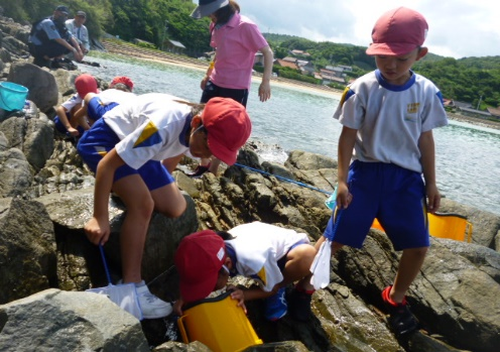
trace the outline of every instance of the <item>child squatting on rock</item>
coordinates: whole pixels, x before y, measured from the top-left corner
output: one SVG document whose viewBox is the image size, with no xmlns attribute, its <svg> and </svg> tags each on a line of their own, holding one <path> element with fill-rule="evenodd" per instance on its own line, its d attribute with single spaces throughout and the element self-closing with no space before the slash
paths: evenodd
<svg viewBox="0 0 500 352">
<path fill-rule="evenodd" d="M 268 320 L 275 321 L 287 314 L 288 306 L 293 317 L 299 320 L 309 320 L 311 296 L 314 291 L 313 286 L 305 279 L 309 274 L 309 269 L 316 253 L 306 234 L 297 232 L 293 230 L 259 222 L 255 222 L 236 226 L 227 232 L 201 231 L 185 237 L 181 242 L 175 254 L 175 264 L 179 273 L 181 298 L 175 302 L 174 309 L 181 316 L 183 304 L 204 299 L 213 291 L 226 287 L 229 278 L 240 275 L 253 279 L 259 285 L 244 289 L 229 286 L 228 289 L 234 289 L 230 297 L 239 301 L 238 305 L 245 307 L 243 302 L 256 299 L 266 299 L 265 315 Z M 288 303 L 285 294 L 287 285 L 298 281 L 288 298 Z"/>
</svg>

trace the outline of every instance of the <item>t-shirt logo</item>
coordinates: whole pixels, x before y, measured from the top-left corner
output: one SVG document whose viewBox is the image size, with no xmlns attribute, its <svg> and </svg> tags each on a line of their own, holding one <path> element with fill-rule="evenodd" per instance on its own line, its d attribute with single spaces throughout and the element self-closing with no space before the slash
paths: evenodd
<svg viewBox="0 0 500 352">
<path fill-rule="evenodd" d="M 161 138 L 158 132 L 158 129 L 153 122 L 150 121 L 143 130 L 139 137 L 134 144 L 134 148 L 147 147 L 157 144 L 162 142 Z"/>
<path fill-rule="evenodd" d="M 417 113 L 420 105 L 420 103 L 411 103 L 407 105 L 407 113 L 412 114 L 413 114 Z"/>
</svg>

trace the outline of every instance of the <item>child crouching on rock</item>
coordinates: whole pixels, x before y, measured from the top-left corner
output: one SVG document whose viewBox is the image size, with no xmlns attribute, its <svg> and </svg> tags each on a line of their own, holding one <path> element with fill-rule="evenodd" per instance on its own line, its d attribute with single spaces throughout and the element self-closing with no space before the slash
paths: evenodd
<svg viewBox="0 0 500 352">
<path fill-rule="evenodd" d="M 209 230 L 201 231 L 185 237 L 181 242 L 175 254 L 175 264 L 179 273 L 181 298 L 175 302 L 174 309 L 178 315 L 182 315 L 182 305 L 206 298 L 211 292 L 226 287 L 229 277 L 241 275 L 255 280 L 259 286 L 242 290 L 233 287 L 232 298 L 239 301 L 239 306 L 244 306 L 245 301 L 266 298 L 265 318 L 274 322 L 287 314 L 288 306 L 285 291 L 287 285 L 299 280 L 290 294 L 289 301 L 291 315 L 298 320 L 307 320 L 310 315 L 311 296 L 314 290 L 311 284 L 303 278 L 309 274 L 309 269 L 316 253 L 306 234 L 260 222 L 253 223 L 240 225 L 226 232 L 216 232 Z"/>
<path fill-rule="evenodd" d="M 110 235 L 108 204 L 111 191 L 117 194 L 126 206 L 126 212 L 120 236 L 123 283 L 136 283 L 139 301 L 144 318 L 159 318 L 169 315 L 172 310 L 171 304 L 163 301 L 151 294 L 141 277 L 141 263 L 148 227 L 153 211 L 157 211 L 169 217 L 179 217 L 186 210 L 186 200 L 175 184 L 174 179 L 162 163 L 163 159 L 181 156 L 188 150 L 194 157 L 207 157 L 214 155 L 230 165 L 234 164 L 239 148 L 244 145 L 251 133 L 251 122 L 243 106 L 233 100 L 224 98 L 213 99 L 205 105 L 197 105 L 192 108 L 187 104 L 172 100 L 172 96 L 165 94 L 152 93 L 139 96 L 128 103 L 121 104 L 108 112 L 100 119 L 82 136 L 77 146 L 78 151 L 84 161 L 95 174 L 94 208 L 93 217 L 84 227 L 88 239 L 95 245 L 106 243 Z"/>
</svg>

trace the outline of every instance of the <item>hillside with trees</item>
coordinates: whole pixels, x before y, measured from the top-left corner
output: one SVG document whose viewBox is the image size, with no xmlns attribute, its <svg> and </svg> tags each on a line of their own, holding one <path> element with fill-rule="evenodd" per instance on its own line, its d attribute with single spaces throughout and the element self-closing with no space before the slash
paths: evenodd
<svg viewBox="0 0 500 352">
<path fill-rule="evenodd" d="M 195 58 L 212 49 L 209 46 L 209 18 L 195 20 L 189 16 L 195 6 L 191 0 L 66 0 L 62 1 L 40 0 L 0 0 L 0 5 L 3 9 L 4 15 L 22 23 L 29 24 L 38 19 L 51 15 L 56 5 L 65 4 L 73 11 L 82 10 L 87 12 L 87 26 L 92 37 L 98 40 L 105 32 L 129 42 L 136 38 L 149 42 L 161 49 L 163 41 L 167 38 L 181 42 L 186 48 L 185 54 Z M 430 53 L 414 66 L 415 71 L 431 79 L 442 91 L 445 98 L 469 103 L 474 107 L 478 105 L 484 110 L 487 106 L 500 107 L 500 56 L 490 57 L 474 57 L 458 59 L 443 57 Z M 366 47 L 329 42 L 317 42 L 295 36 L 266 33 L 265 35 L 277 58 L 288 57 L 291 50 L 303 50 L 309 54 L 308 60 L 313 64 L 316 70 L 329 66 L 344 65 L 352 67 L 352 72 L 347 73 L 347 80 L 358 77 L 375 68 L 374 59 L 365 54 Z M 313 82 L 318 81 L 311 77 L 306 77 L 295 70 L 275 67 L 275 71 L 292 78 Z"/>
</svg>

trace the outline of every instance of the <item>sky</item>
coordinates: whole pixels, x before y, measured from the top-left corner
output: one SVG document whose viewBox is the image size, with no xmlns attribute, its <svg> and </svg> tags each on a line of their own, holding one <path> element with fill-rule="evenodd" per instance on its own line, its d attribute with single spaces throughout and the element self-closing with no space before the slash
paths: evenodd
<svg viewBox="0 0 500 352">
<path fill-rule="evenodd" d="M 362 0 L 349 0 L 345 1 L 327 0 L 236 0 L 241 8 L 241 13 L 256 23 L 262 32 L 294 35 L 316 41 L 329 41 L 337 43 L 344 43 L 367 47 L 371 42 L 371 31 L 376 21 L 384 12 L 402 6 L 414 9 L 423 14 L 429 24 L 429 30 L 425 44 L 431 53 L 447 57 L 459 58 L 468 57 L 500 56 L 500 26 L 498 19 L 500 4 L 497 0 Z"/>
</svg>

